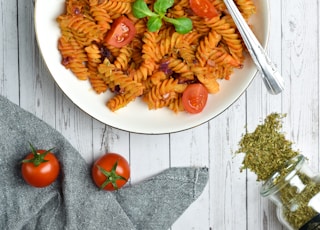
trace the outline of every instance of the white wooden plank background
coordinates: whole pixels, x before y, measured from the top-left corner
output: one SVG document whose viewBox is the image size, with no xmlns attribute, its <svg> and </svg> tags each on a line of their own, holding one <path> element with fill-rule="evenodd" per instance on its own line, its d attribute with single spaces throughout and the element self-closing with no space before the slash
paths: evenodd
<svg viewBox="0 0 320 230">
<path fill-rule="evenodd" d="M 210 170 L 210 181 L 200 198 L 190 206 L 170 229 L 175 230 L 229 229 L 246 230 L 268 229 L 277 230 L 282 228 L 276 217 L 275 208 L 268 200 L 260 197 L 259 192 L 260 185 L 251 172 L 240 173 L 241 158 L 233 155 L 245 127 L 252 131 L 270 112 L 288 113 L 284 123 L 284 130 L 289 138 L 295 143 L 295 147 L 308 157 L 312 168 L 319 170 L 319 36 L 320 23 L 319 14 L 319 0 L 270 0 L 270 18 L 271 22 L 268 52 L 285 78 L 286 88 L 282 95 L 273 96 L 268 94 L 258 75 L 244 94 L 228 109 L 214 119 L 196 128 L 178 133 L 161 135 L 146 135 L 130 133 L 112 128 L 93 119 L 76 107 L 61 91 L 55 84 L 46 67 L 37 46 L 33 25 L 34 1 L 28 0 L 0 0 L 0 54 L 0 93 L 53 126 L 67 138 L 89 163 L 107 151 L 119 152 L 130 160 L 132 175 L 131 183 L 136 183 L 169 167 L 178 166 L 208 166 Z"/>
</svg>

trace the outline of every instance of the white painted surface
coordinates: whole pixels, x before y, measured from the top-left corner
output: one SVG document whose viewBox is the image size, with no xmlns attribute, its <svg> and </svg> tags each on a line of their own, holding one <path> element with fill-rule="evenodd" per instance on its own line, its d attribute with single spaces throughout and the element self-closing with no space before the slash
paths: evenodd
<svg viewBox="0 0 320 230">
<path fill-rule="evenodd" d="M 231 107 L 211 121 L 192 129 L 178 133 L 158 135 L 143 135 L 117 130 L 100 123 L 83 112 L 68 99 L 55 84 L 41 56 L 36 41 L 33 23 L 34 1 L 28 0 L 11 1 L 0 0 L 1 13 L 0 22 L 0 70 L 0 93 L 54 127 L 66 137 L 70 142 L 83 156 L 88 163 L 107 151 L 118 152 L 129 158 L 132 170 L 132 183 L 136 183 L 169 167 L 178 166 L 208 166 L 210 170 L 210 181 L 200 198 L 190 206 L 172 227 L 172 230 L 186 230 L 227 229 L 248 230 L 267 229 L 278 230 L 283 229 L 276 217 L 275 206 L 259 195 L 260 184 L 256 182 L 255 176 L 249 172 L 240 173 L 241 159 L 233 154 L 244 130 L 246 125 L 251 131 L 271 112 L 287 113 L 287 117 L 284 121 L 284 131 L 294 143 L 294 147 L 299 150 L 310 159 L 310 165 L 317 171 L 319 166 L 319 38 L 320 37 L 319 0 L 270 0 L 271 21 L 269 45 L 267 51 L 285 78 L 286 90 L 280 95 L 274 96 L 268 94 L 258 75 L 247 90 Z"/>
</svg>

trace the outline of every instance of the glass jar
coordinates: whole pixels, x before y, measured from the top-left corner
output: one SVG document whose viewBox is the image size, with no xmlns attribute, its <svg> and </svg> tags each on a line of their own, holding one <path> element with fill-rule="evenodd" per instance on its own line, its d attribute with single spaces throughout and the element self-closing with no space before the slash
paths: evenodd
<svg viewBox="0 0 320 230">
<path fill-rule="evenodd" d="M 283 167 L 273 174 L 262 186 L 260 193 L 263 197 L 268 197 L 277 207 L 277 215 L 281 223 L 289 229 L 296 230 L 313 230 L 317 229 L 320 230 L 320 175 L 313 172 L 308 165 L 306 159 L 303 155 L 299 155 L 292 158 L 285 163 Z"/>
</svg>

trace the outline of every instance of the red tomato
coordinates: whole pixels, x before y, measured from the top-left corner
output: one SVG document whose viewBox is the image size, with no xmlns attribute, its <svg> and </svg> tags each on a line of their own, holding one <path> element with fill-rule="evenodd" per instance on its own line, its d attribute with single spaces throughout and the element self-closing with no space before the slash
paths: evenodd
<svg viewBox="0 0 320 230">
<path fill-rule="evenodd" d="M 105 38 L 105 42 L 110 45 L 120 48 L 126 45 L 131 42 L 134 37 L 136 33 L 136 30 L 133 22 L 126 17 L 125 16 L 121 16 L 115 20 L 112 24 L 111 28 L 107 33 L 106 37 Z"/>
<path fill-rule="evenodd" d="M 126 159 L 120 155 L 116 153 L 106 153 L 94 162 L 92 169 L 92 178 L 96 185 L 102 189 L 111 191 L 116 190 L 120 188 L 126 184 L 130 177 L 130 168 L 128 163 Z"/>
<path fill-rule="evenodd" d="M 194 83 L 196 84 L 192 84 L 188 85 L 184 92 L 183 91 L 182 101 L 184 108 L 187 112 L 194 114 L 199 113 L 203 110 L 206 104 L 208 96 L 208 92 L 206 88 L 200 83 Z"/>
<path fill-rule="evenodd" d="M 193 12 L 197 15 L 201 17 L 212 18 L 218 16 L 218 12 L 213 4 L 208 0 L 189 0 L 190 2 L 190 6 Z"/>
<path fill-rule="evenodd" d="M 32 186 L 37 187 L 45 187 L 49 185 L 56 180 L 59 174 L 60 169 L 60 165 L 55 155 L 49 151 L 43 150 L 35 150 L 31 144 L 32 152 L 28 154 L 22 162 L 22 169 L 21 167 L 22 176 L 26 182 Z"/>
</svg>

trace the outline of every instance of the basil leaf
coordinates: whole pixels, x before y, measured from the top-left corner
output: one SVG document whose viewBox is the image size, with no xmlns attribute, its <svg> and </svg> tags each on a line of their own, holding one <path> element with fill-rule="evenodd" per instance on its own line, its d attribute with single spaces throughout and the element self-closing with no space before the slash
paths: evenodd
<svg viewBox="0 0 320 230">
<path fill-rule="evenodd" d="M 172 23 L 174 26 L 176 31 L 181 34 L 185 34 L 191 31 L 193 27 L 192 22 L 193 21 L 189 18 L 172 18 L 164 17 L 163 19 L 168 22 Z"/>
<path fill-rule="evenodd" d="M 162 21 L 160 17 L 158 16 L 152 16 L 154 17 L 150 17 L 147 23 L 147 27 L 150 32 L 154 32 L 158 31 L 161 27 L 162 25 Z"/>
<path fill-rule="evenodd" d="M 134 2 L 132 6 L 133 15 L 137 18 L 142 18 L 147 16 L 151 16 L 150 17 L 157 15 L 151 11 L 148 7 L 148 6 L 144 0 L 138 0 Z"/>
<path fill-rule="evenodd" d="M 174 2 L 174 0 L 157 0 L 154 5 L 154 11 L 160 14 L 165 14 L 167 10 L 168 9 L 173 6 Z"/>
</svg>

